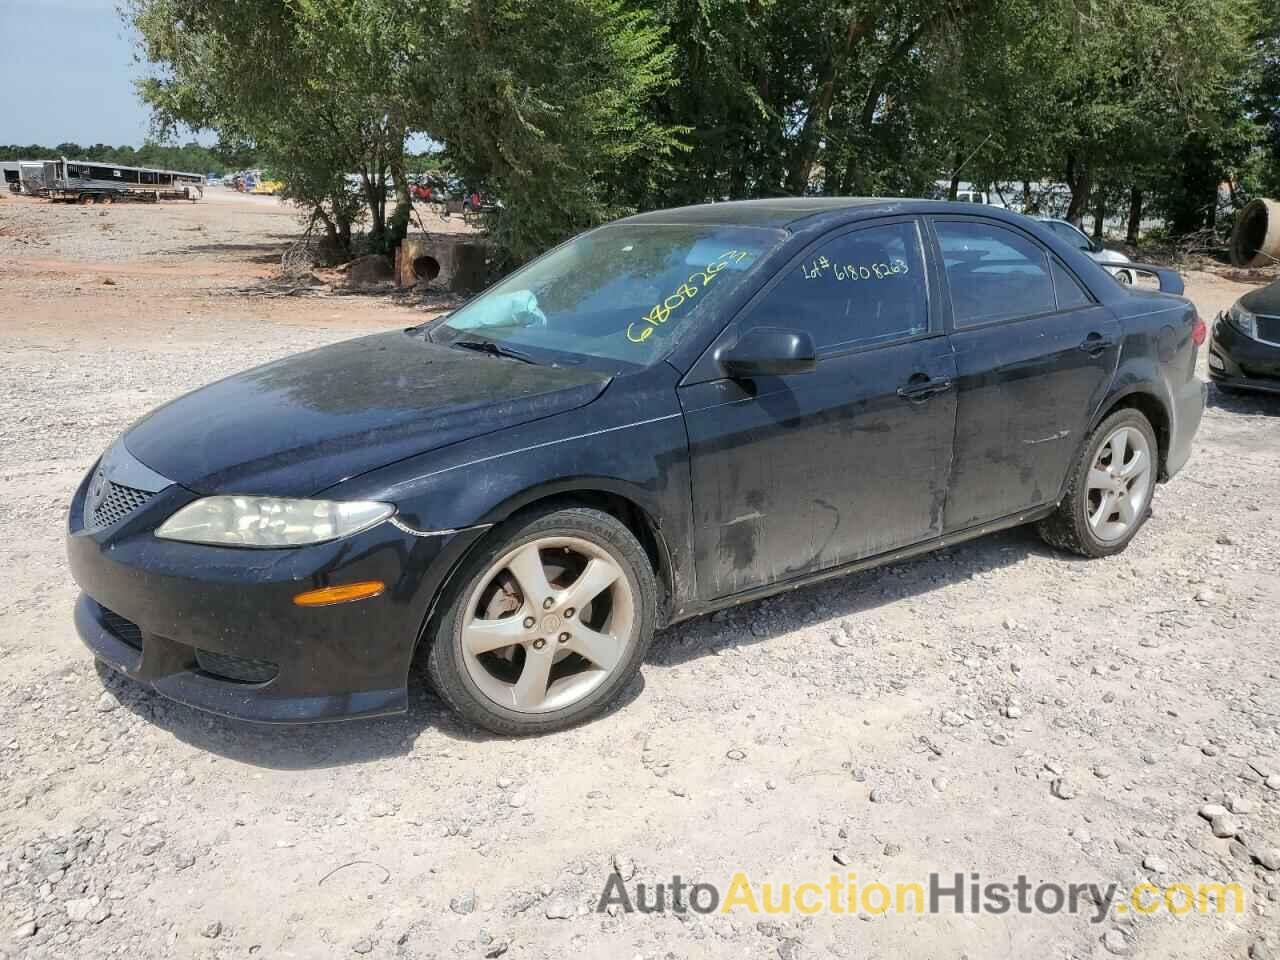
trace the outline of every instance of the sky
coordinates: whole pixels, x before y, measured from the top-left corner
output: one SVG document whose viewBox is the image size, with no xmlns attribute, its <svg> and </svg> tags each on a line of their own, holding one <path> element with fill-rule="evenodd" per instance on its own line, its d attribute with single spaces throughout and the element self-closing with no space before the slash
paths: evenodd
<svg viewBox="0 0 1280 960">
<path fill-rule="evenodd" d="M 54 145 L 64 142 L 140 146 L 148 134 L 149 114 L 134 92 L 132 81 L 142 73 L 142 67 L 134 62 L 134 35 L 119 16 L 115 0 L 0 0 L 0 143 Z"/>
</svg>

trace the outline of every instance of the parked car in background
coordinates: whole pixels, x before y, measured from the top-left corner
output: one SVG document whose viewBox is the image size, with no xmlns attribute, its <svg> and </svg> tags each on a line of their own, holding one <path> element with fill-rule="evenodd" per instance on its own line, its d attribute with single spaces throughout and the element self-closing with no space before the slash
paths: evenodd
<svg viewBox="0 0 1280 960">
<path fill-rule="evenodd" d="M 1152 267 L 1162 292 L 1118 285 L 1080 250 L 1016 213 L 962 202 L 796 198 L 705 205 L 643 214 L 600 227 L 559 246 L 452 312 L 414 326 L 322 347 L 233 376 L 163 405 L 132 425 L 91 468 L 72 497 L 65 532 L 71 572 L 83 591 L 74 609 L 78 631 L 97 658 L 191 706 L 249 720 L 299 723 L 405 712 L 410 665 L 420 644 L 434 688 L 473 723 L 510 736 L 555 731 L 601 713 L 632 683 L 656 627 L 1029 522 L 1054 546 L 1093 558 L 1120 553 L 1145 523 L 1156 487 L 1184 466 L 1203 412 L 1204 386 L 1193 374 L 1205 327 L 1174 272 Z"/>
<path fill-rule="evenodd" d="M 1039 217 L 1038 220 L 1071 245 L 1104 266 L 1121 284 L 1132 285 L 1135 279 L 1133 270 L 1120 268 L 1113 265 L 1131 263 L 1131 259 L 1121 252 L 1109 249 L 1095 242 L 1082 231 L 1068 221 L 1056 218 Z"/>
<path fill-rule="evenodd" d="M 1280 280 L 1240 297 L 1230 309 L 1217 317 L 1209 350 L 1208 363 L 1210 378 L 1225 392 L 1248 391 L 1280 393 Z"/>
<path fill-rule="evenodd" d="M 429 173 L 416 176 L 412 180 L 410 187 L 410 193 L 414 199 L 425 202 L 441 203 L 449 199 L 449 192 L 448 185 L 444 177 Z"/>
</svg>

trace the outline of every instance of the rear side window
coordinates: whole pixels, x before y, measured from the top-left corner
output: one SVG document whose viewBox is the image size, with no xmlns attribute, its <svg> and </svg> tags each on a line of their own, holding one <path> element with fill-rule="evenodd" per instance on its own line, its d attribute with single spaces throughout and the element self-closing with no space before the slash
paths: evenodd
<svg viewBox="0 0 1280 960">
<path fill-rule="evenodd" d="M 1088 294 L 1080 284 L 1056 258 L 1052 258 L 1052 270 L 1056 292 L 1058 309 L 1067 309 L 1089 305 L 1092 301 Z"/>
<path fill-rule="evenodd" d="M 956 327 L 962 327 L 1056 311 L 1057 305 L 1048 254 L 1043 248 L 1015 231 L 990 223 L 963 221 L 936 221 L 936 229 L 945 265 Z"/>
<path fill-rule="evenodd" d="M 914 221 L 854 230 L 813 247 L 803 261 L 790 268 L 742 322 L 741 329 L 763 326 L 780 326 L 807 330 L 819 350 L 839 346 L 860 346 L 895 341 L 928 331 L 928 296 L 920 233 Z"/>
</svg>

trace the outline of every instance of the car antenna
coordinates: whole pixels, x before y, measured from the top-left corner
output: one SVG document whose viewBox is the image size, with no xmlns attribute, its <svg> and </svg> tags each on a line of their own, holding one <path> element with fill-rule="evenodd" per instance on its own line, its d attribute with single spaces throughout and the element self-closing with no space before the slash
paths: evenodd
<svg viewBox="0 0 1280 960">
<path fill-rule="evenodd" d="M 951 180 L 954 180 L 964 168 L 983 148 L 994 136 L 993 132 L 988 134 L 981 144 L 971 152 L 971 154 L 962 161 L 960 165 L 953 169 L 951 173 Z"/>
</svg>

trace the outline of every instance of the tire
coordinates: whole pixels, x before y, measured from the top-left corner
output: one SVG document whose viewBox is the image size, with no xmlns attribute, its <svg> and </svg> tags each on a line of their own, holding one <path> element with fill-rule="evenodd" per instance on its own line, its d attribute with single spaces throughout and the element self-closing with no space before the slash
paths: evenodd
<svg viewBox="0 0 1280 960">
<path fill-rule="evenodd" d="M 1127 270 L 1119 270 L 1115 275 L 1118 282 L 1124 286 L 1132 286 L 1134 283 L 1134 278 L 1132 273 Z"/>
<path fill-rule="evenodd" d="M 498 527 L 452 578 L 429 629 L 428 675 L 435 690 L 456 713 L 478 726 L 504 736 L 538 735 L 572 727 L 602 713 L 637 674 L 657 625 L 657 583 L 646 552 L 628 528 L 613 516 L 594 509 L 574 507 L 536 511 L 515 517 Z M 606 587 L 595 587 L 614 575 Z"/>
<path fill-rule="evenodd" d="M 1149 514 L 1158 472 L 1158 447 L 1154 431 L 1146 417 L 1136 409 L 1123 408 L 1108 416 L 1092 431 L 1077 462 L 1072 466 L 1066 494 L 1055 512 L 1037 524 L 1037 532 L 1049 545 L 1090 558 L 1101 558 L 1122 552 L 1144 524 Z M 1146 459 L 1144 476 L 1134 466 L 1132 480 L 1126 477 L 1127 464 L 1103 463 L 1115 459 L 1113 440 L 1121 431 L 1126 431 L 1126 444 L 1132 457 L 1141 449 Z M 1093 486 L 1095 476 L 1104 482 L 1114 484 L 1117 491 L 1128 488 L 1126 492 L 1099 493 L 1099 487 Z M 1103 513 L 1103 498 L 1107 496 L 1116 508 Z M 1141 491 L 1136 485 L 1145 478 Z"/>
</svg>

